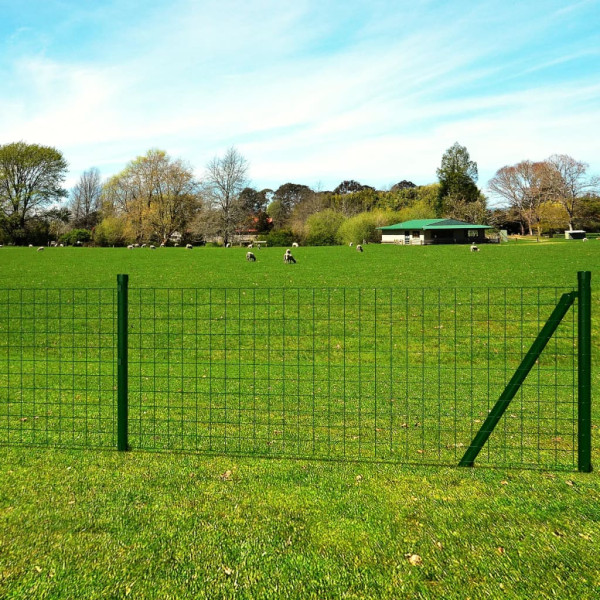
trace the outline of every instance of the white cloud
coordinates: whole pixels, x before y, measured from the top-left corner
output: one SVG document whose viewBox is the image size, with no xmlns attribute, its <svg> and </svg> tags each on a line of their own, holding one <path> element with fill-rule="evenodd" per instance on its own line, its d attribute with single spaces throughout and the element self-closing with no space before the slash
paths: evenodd
<svg viewBox="0 0 600 600">
<path fill-rule="evenodd" d="M 374 3 L 371 16 L 344 36 L 343 26 L 360 4 L 352 1 L 338 16 L 341 24 L 324 17 L 337 16 L 324 5 L 317 7 L 307 0 L 288 8 L 273 0 L 250 3 L 232 0 L 222 3 L 183 2 L 149 13 L 103 42 L 106 48 L 95 60 L 78 58 L 76 48 L 68 59 L 42 54 L 21 56 L 11 67 L 10 85 L 0 90 L 0 143 L 20 139 L 53 145 L 64 151 L 74 173 L 98 165 L 106 176 L 117 171 L 129 160 L 153 147 L 160 147 L 191 162 L 199 171 L 213 155 L 236 144 L 251 162 L 251 174 L 258 185 L 276 186 L 289 180 L 311 184 L 320 180 L 328 188 L 349 177 L 380 187 L 406 177 L 418 183 L 432 182 L 443 151 L 458 140 L 479 164 L 482 187 L 499 167 L 527 158 L 542 158 L 560 150 L 590 163 L 598 171 L 599 141 L 590 132 L 599 129 L 597 70 L 568 80 L 525 82 L 522 75 L 550 70 L 559 64 L 591 59 L 595 51 L 574 47 L 565 55 L 544 48 L 542 62 L 513 51 L 529 35 L 539 35 L 555 15 L 530 23 L 515 20 L 513 29 L 497 28 L 508 21 L 506 12 L 496 17 L 497 3 L 479 4 L 455 20 L 431 4 L 431 19 L 423 12 L 392 11 L 386 2 Z"/>
</svg>

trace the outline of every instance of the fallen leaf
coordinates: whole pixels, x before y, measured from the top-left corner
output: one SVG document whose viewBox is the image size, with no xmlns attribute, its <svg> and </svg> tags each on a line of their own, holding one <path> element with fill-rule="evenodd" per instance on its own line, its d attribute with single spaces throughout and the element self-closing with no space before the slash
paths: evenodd
<svg viewBox="0 0 600 600">
<path fill-rule="evenodd" d="M 37 573 L 41 573 L 42 572 L 42 568 L 38 566 L 35 566 L 34 568 Z"/>
<path fill-rule="evenodd" d="M 435 545 L 441 550 L 443 549 L 443 544 L 439 541 L 437 541 Z"/>
<path fill-rule="evenodd" d="M 228 575 L 228 577 L 232 575 L 234 571 L 230 568 L 224 565 L 222 565 L 223 572 L 224 572 L 227 577 Z"/>
<path fill-rule="evenodd" d="M 496 548 L 496 550 L 498 554 L 502 555 L 505 554 L 505 550 L 504 547 L 500 546 Z"/>
<path fill-rule="evenodd" d="M 222 474 L 220 476 L 221 480 L 226 481 L 230 481 L 232 473 L 231 470 L 227 470 Z"/>
<path fill-rule="evenodd" d="M 362 475 L 357 475 L 356 478 L 356 482 L 359 483 L 361 482 L 363 478 Z"/>
<path fill-rule="evenodd" d="M 408 562 L 413 566 L 419 566 L 423 564 L 423 562 L 421 556 L 417 554 L 410 554 L 406 557 L 408 558 Z"/>
<path fill-rule="evenodd" d="M 509 482 L 505 480 L 504 480 L 499 483 L 502 485 L 508 485 Z"/>
<path fill-rule="evenodd" d="M 586 534 L 580 533 L 579 532 L 579 536 L 584 539 L 588 541 L 591 541 L 592 537 Z"/>
<path fill-rule="evenodd" d="M 575 486 L 575 482 L 571 480 L 568 480 L 564 482 L 566 483 L 566 484 L 570 486 Z"/>
<path fill-rule="evenodd" d="M 20 419 L 21 422 L 25 422 L 29 419 L 26 417 L 24 417 Z"/>
</svg>

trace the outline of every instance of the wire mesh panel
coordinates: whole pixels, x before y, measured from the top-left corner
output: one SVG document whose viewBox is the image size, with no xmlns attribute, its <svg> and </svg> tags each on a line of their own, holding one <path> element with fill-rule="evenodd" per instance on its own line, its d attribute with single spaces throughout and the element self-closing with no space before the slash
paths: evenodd
<svg viewBox="0 0 600 600">
<path fill-rule="evenodd" d="M 129 290 L 129 370 L 130 442 L 133 448 L 194 450 L 209 452 L 446 464 L 456 465 L 565 290 L 552 288 L 425 289 L 144 289 Z M 576 460 L 576 359 L 575 310 L 570 310 L 478 458 L 477 463 L 574 467 Z"/>
<path fill-rule="evenodd" d="M 115 335 L 116 295 L 114 289 L 0 289 L 0 443 L 109 447 L 114 446 L 115 416 Z"/>
</svg>

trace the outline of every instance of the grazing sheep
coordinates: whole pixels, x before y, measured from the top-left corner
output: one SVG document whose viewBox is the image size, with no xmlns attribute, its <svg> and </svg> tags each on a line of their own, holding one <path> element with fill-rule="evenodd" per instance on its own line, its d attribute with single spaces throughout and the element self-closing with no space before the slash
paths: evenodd
<svg viewBox="0 0 600 600">
<path fill-rule="evenodd" d="M 230 248 L 231 246 L 231 245 L 229 242 L 225 244 L 226 249 L 227 248 Z"/>
<path fill-rule="evenodd" d="M 289 264 L 296 264 L 296 260 L 295 259 L 291 253 L 290 249 L 287 249 L 284 255 L 284 263 Z"/>
<path fill-rule="evenodd" d="M 585 236 L 582 240 L 583 242 L 587 242 L 588 240 L 587 236 L 586 238 Z"/>
<path fill-rule="evenodd" d="M 193 248 L 192 244 L 188 244 L 190 243 L 186 244 L 186 249 L 193 249 Z"/>
<path fill-rule="evenodd" d="M 64 244 L 60 243 L 62 244 L 59 244 L 59 247 L 64 247 Z"/>
<path fill-rule="evenodd" d="M 154 250 L 156 249 L 154 245 L 150 245 L 149 248 L 149 249 Z"/>
<path fill-rule="evenodd" d="M 254 254 L 254 253 L 249 251 L 249 252 L 246 253 L 246 260 L 249 261 L 254 262 L 256 261 L 256 257 Z"/>
<path fill-rule="evenodd" d="M 250 242 L 247 246 L 248 249 L 252 249 L 253 248 L 253 244 L 251 243 Z"/>
<path fill-rule="evenodd" d="M 476 246 L 475 242 L 473 242 L 470 248 L 470 251 L 473 252 L 478 252 L 479 250 L 480 249 Z"/>
<path fill-rule="evenodd" d="M 29 244 L 30 249 L 32 246 L 33 248 L 33 244 Z"/>
<path fill-rule="evenodd" d="M 172 244 L 175 246 L 173 247 L 177 247 L 180 245 L 177 243 Z"/>
<path fill-rule="evenodd" d="M 299 247 L 299 244 L 296 242 L 295 241 L 292 245 L 292 247 L 296 247 L 295 248 Z"/>
<path fill-rule="evenodd" d="M 353 242 L 349 242 L 349 247 L 353 247 Z"/>
<path fill-rule="evenodd" d="M 37 252 L 44 251 L 45 248 L 42 246 L 40 247 L 38 247 Z"/>
<path fill-rule="evenodd" d="M 140 246 L 139 242 L 138 244 L 137 242 L 135 245 L 134 243 L 134 248 L 139 248 Z"/>
<path fill-rule="evenodd" d="M 166 246 L 165 242 L 162 242 L 160 245 L 161 248 L 164 248 Z"/>
<path fill-rule="evenodd" d="M 363 249 L 362 245 L 358 244 L 357 243 L 356 250 L 359 252 L 363 252 Z"/>
<path fill-rule="evenodd" d="M 141 244 L 141 248 L 145 248 L 146 246 L 146 244 Z"/>
</svg>

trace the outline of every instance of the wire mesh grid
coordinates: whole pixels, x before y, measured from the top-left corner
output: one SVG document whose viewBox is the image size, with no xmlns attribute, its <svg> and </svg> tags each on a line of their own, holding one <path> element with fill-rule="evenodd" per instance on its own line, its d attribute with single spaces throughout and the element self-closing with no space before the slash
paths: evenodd
<svg viewBox="0 0 600 600">
<path fill-rule="evenodd" d="M 113 447 L 115 442 L 115 397 L 116 293 L 114 289 L 0 289 L 0 444 Z"/>
<path fill-rule="evenodd" d="M 444 464 L 456 465 L 565 290 L 556 288 L 382 289 L 180 289 L 134 288 L 129 290 L 129 438 L 132 448 L 189 450 L 205 452 Z M 477 459 L 478 464 L 566 467 L 576 465 L 577 358 L 575 308 L 570 310 Z"/>
</svg>

